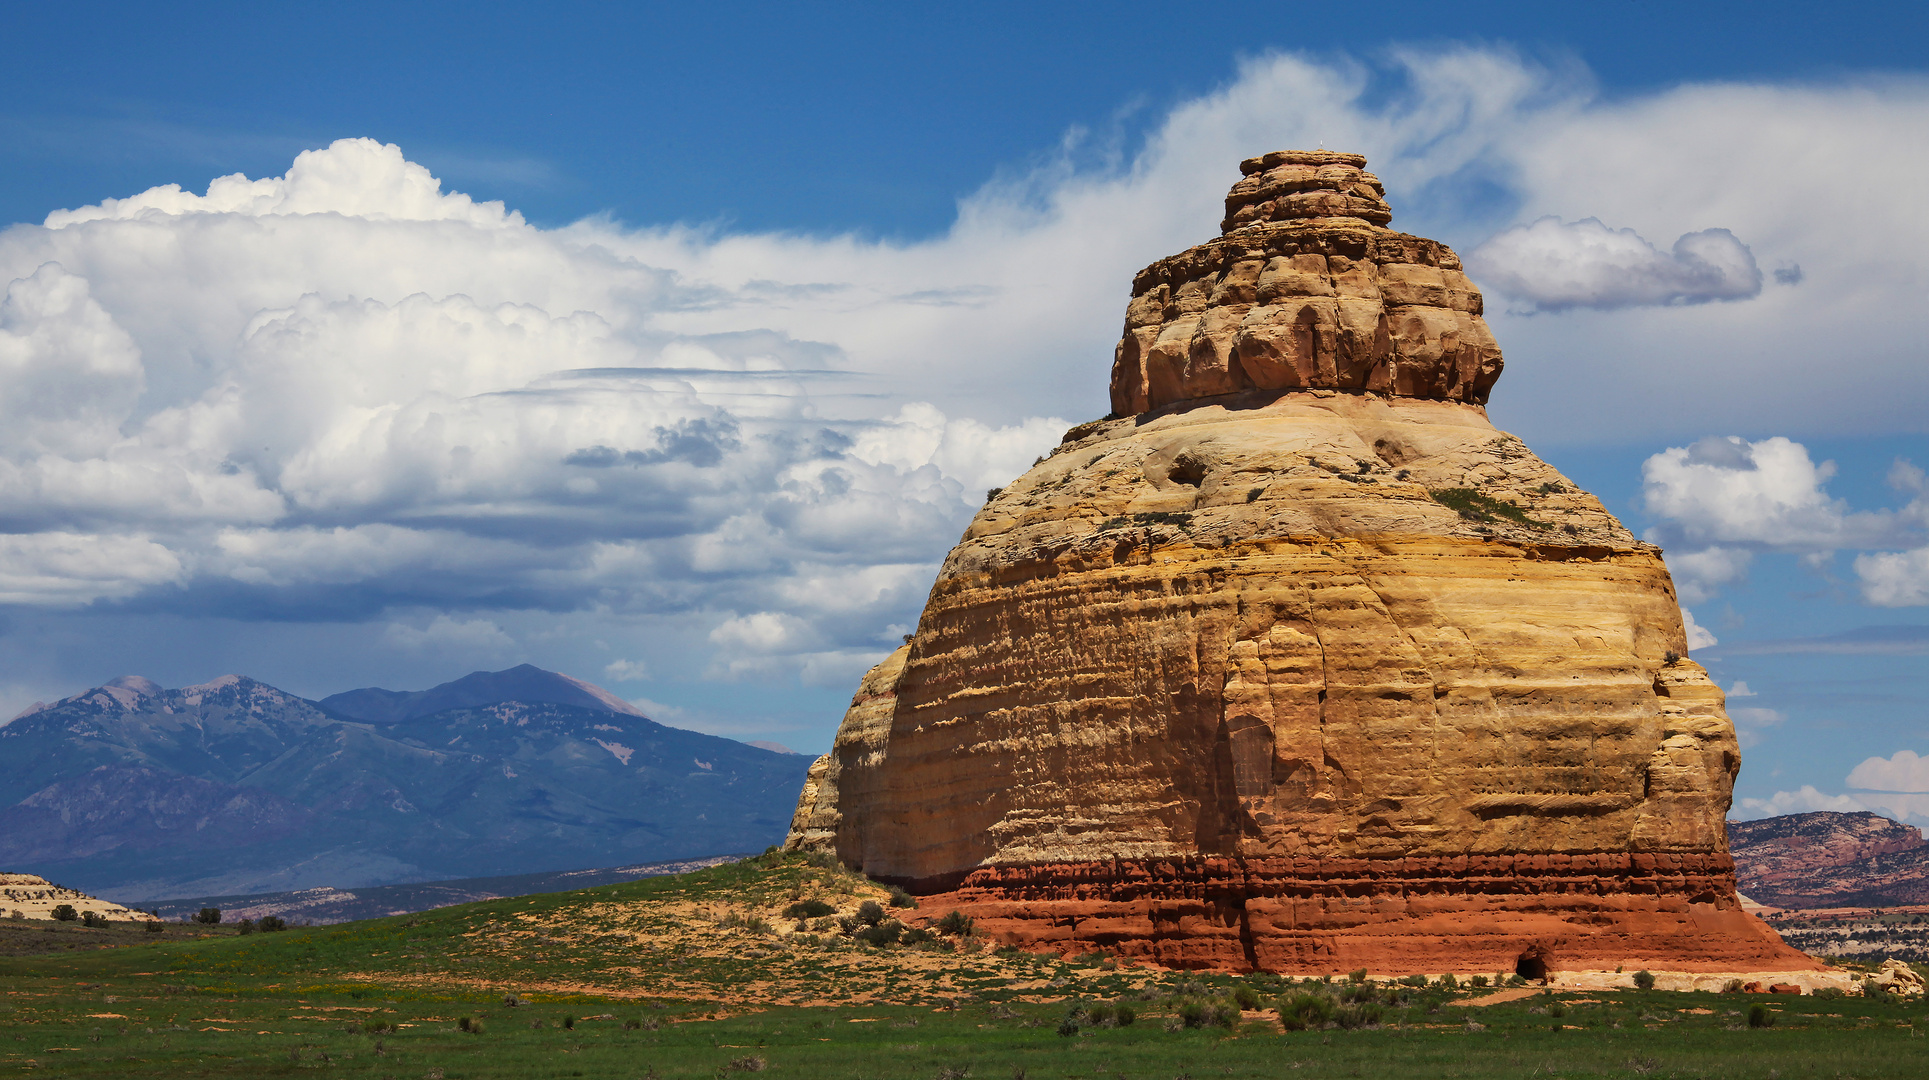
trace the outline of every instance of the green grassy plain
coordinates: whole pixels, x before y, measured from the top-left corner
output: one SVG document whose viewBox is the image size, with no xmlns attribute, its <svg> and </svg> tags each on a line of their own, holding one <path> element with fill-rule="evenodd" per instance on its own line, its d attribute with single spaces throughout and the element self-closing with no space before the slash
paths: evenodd
<svg viewBox="0 0 1929 1080">
<path fill-rule="evenodd" d="M 47 934 L 50 951 L 0 956 L 0 1071 L 67 1077 L 359 1077 L 433 1080 L 719 1077 L 755 1072 L 774 1077 L 953 1080 L 1263 1077 L 1921 1077 L 1929 1074 L 1929 1005 L 1867 999 L 1638 992 L 1536 994 L 1510 1002 L 1470 1006 L 1488 990 L 1382 987 L 1379 1027 L 1283 1032 L 1271 1008 L 1287 989 L 1281 979 L 1152 971 L 1093 956 L 1074 962 L 941 940 L 914 947 L 861 945 L 834 931 L 778 936 L 749 925 L 799 898 L 820 898 L 844 911 L 885 893 L 859 878 L 785 857 L 767 857 L 671 878 L 466 905 L 415 915 L 251 936 L 103 931 L 97 939 Z M 1223 1003 L 1242 986 L 1262 1005 L 1224 1026 L 1182 1027 L 1185 1005 Z M 1128 1027 L 1062 1023 L 1074 1010 L 1124 1003 L 1138 1014 Z M 1774 1011 L 1773 1027 L 1748 1028 L 1747 1012 L 1758 1003 Z"/>
</svg>

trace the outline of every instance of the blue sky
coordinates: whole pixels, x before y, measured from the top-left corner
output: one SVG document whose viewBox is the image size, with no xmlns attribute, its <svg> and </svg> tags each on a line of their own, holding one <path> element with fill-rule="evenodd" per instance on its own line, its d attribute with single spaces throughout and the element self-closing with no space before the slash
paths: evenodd
<svg viewBox="0 0 1929 1080">
<path fill-rule="evenodd" d="M 1929 812 L 1929 735 L 1923 637 L 1812 639 L 1929 622 L 1929 497 L 1903 461 L 1925 466 L 1929 124 L 1925 13 L 1912 4 L 1857 9 L 1852 19 L 1794 4 L 1384 5 L 1308 10 L 1266 5 L 984 5 L 934 15 L 896 6 L 502 5 L 333 5 L 310 14 L 219 4 L 159 17 L 149 5 L 8 5 L 11 56 L 0 106 L 1 333 L 0 606 L 0 713 L 136 671 L 175 686 L 238 670 L 310 696 L 373 683 L 406 689 L 526 660 L 609 685 L 671 723 L 823 750 L 860 671 L 901 633 L 982 491 L 1020 470 L 1068 424 L 1098 416 L 1130 274 L 1209 235 L 1240 156 L 1311 142 L 1365 151 L 1387 184 L 1398 227 L 1451 242 L 1476 268 L 1508 363 L 1491 414 L 1667 549 L 1695 621 L 1717 642 L 1694 653 L 1729 688 L 1747 747 L 1740 813 L 1861 805 Z M 1737 260 L 1713 280 L 1674 245 L 1693 236 Z M 1559 288 L 1541 268 L 1580 252 L 1592 270 Z"/>
</svg>

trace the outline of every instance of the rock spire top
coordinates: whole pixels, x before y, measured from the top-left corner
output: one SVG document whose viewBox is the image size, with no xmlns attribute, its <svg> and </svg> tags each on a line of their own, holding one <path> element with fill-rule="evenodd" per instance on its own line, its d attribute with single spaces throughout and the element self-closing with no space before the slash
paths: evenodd
<svg viewBox="0 0 1929 1080">
<path fill-rule="evenodd" d="M 1225 234 L 1256 223 L 1312 219 L 1353 219 L 1366 224 L 1386 226 L 1393 217 L 1379 178 L 1365 171 L 1366 158 L 1362 155 L 1317 149 L 1313 151 L 1277 151 L 1241 161 L 1242 179 L 1233 185 L 1226 198 L 1226 216 L 1220 227 Z"/>
<path fill-rule="evenodd" d="M 1140 414 L 1174 404 L 1247 391 L 1335 390 L 1483 405 L 1503 366 L 1500 351 L 1482 316 L 1483 299 L 1446 245 L 1393 230 L 1383 188 L 1361 155 L 1321 150 L 1273 152 L 1241 162 L 1242 178 L 1230 188 L 1221 236 L 1150 265 L 1136 275 L 1110 382 L 1115 415 Z"/>
</svg>

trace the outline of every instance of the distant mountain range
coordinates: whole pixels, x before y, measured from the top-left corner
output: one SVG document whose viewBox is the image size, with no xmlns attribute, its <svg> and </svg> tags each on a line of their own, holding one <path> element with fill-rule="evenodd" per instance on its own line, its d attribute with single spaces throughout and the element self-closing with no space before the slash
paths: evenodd
<svg viewBox="0 0 1929 1080">
<path fill-rule="evenodd" d="M 35 874 L 126 903 L 186 896 L 373 886 L 686 859 L 760 849 L 782 839 L 810 758 L 657 724 L 606 690 L 526 664 L 504 672 L 479 672 L 422 692 L 358 689 L 313 702 L 239 675 L 173 690 L 129 675 L 51 705 L 38 705 L 0 730 L 0 869 Z"/>
<path fill-rule="evenodd" d="M 1869 812 L 1813 812 L 1728 824 L 1731 853 L 1735 861 L 1739 891 L 1756 902 L 1778 908 L 1888 907 L 1929 903 L 1929 843 L 1918 829 Z"/>
</svg>

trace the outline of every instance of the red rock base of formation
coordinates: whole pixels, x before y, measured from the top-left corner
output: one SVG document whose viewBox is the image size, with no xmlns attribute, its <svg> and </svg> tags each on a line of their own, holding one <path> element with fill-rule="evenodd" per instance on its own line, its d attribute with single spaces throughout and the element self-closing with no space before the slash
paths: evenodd
<svg viewBox="0 0 1929 1080">
<path fill-rule="evenodd" d="M 1674 971 L 1793 971 L 1824 966 L 1787 945 L 1736 901 L 1732 862 L 1724 856 L 1606 853 L 1596 855 L 1328 860 L 1229 857 L 992 867 L 973 871 L 959 883 L 922 882 L 920 908 L 934 916 L 956 909 L 973 917 L 979 930 L 1006 944 L 1070 954 L 1099 950 L 1172 968 L 1319 974 L 1366 968 L 1375 975 L 1501 972 L 1536 977 L 1550 971 L 1652 966 Z"/>
</svg>

